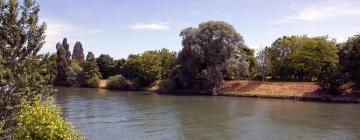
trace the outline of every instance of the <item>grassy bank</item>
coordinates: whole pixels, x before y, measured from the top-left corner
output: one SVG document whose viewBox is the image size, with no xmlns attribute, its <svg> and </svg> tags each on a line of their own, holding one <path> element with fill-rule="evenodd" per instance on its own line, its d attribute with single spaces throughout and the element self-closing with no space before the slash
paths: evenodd
<svg viewBox="0 0 360 140">
<path fill-rule="evenodd" d="M 321 92 L 319 87 L 316 83 L 312 82 L 269 82 L 245 80 L 236 80 L 234 81 L 227 81 L 219 88 L 222 92 L 221 96 L 247 97 L 262 98 L 287 99 L 299 100 L 308 101 L 336 102 L 356 103 L 360 103 L 360 95 L 347 94 L 339 96 L 334 96 L 327 94 Z M 158 80 L 143 89 L 144 91 L 153 92 L 158 92 L 160 86 L 161 81 Z M 99 88 L 106 88 L 107 81 L 102 79 L 99 83 Z M 179 91 L 179 93 L 190 93 L 190 91 Z"/>
<path fill-rule="evenodd" d="M 319 87 L 316 83 L 312 82 L 273 82 L 251 81 L 237 80 L 235 81 L 226 81 L 220 88 L 222 91 L 222 95 L 225 96 L 250 97 L 263 98 L 290 99 L 299 100 L 313 101 L 336 102 L 360 103 L 360 95 L 346 94 L 339 96 L 333 96 L 321 92 Z"/>
</svg>

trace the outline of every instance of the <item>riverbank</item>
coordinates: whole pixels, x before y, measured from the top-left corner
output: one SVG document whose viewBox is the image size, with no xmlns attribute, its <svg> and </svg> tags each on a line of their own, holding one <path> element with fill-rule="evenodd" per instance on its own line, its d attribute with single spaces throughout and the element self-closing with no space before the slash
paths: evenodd
<svg viewBox="0 0 360 140">
<path fill-rule="evenodd" d="M 262 98 L 288 99 L 308 101 L 334 102 L 353 103 L 360 103 L 360 96 L 352 94 L 346 94 L 338 96 L 334 96 L 327 94 L 323 93 L 319 90 L 320 88 L 316 83 L 312 82 L 274 82 L 252 81 L 237 80 L 235 81 L 226 81 L 220 88 L 223 96 L 249 97 Z"/>
<path fill-rule="evenodd" d="M 319 89 L 321 88 L 314 82 L 269 82 L 246 80 L 237 80 L 233 81 L 225 81 L 223 85 L 219 87 L 221 91 L 221 96 L 246 97 L 261 98 L 284 99 L 298 100 L 305 101 L 333 102 L 346 103 L 360 103 L 360 96 L 352 94 L 346 94 L 339 96 L 333 96 L 328 94 L 322 93 Z M 161 81 L 156 81 L 143 89 L 143 91 L 158 93 Z M 106 79 L 99 82 L 99 88 L 105 88 L 107 83 Z M 189 91 L 179 91 L 179 93 L 186 93 Z"/>
</svg>

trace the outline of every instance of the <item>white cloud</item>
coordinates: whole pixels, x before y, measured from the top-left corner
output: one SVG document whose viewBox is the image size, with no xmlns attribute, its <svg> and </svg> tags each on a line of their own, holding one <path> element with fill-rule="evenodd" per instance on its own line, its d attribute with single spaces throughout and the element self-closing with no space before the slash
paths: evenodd
<svg viewBox="0 0 360 140">
<path fill-rule="evenodd" d="M 102 30 L 83 27 L 65 22 L 52 19 L 44 19 L 44 23 L 45 21 L 47 25 L 46 36 L 46 42 L 44 46 L 43 51 L 45 51 L 54 50 L 57 42 L 62 41 L 63 38 L 66 37 L 70 40 L 73 40 L 70 42 L 79 41 L 86 41 L 84 40 L 80 40 L 80 39 L 97 34 Z"/>
<path fill-rule="evenodd" d="M 289 23 L 301 21 L 309 22 L 314 21 L 321 21 L 333 18 L 348 16 L 360 16 L 360 3 L 356 2 L 348 2 L 332 1 L 328 1 L 326 2 L 309 5 L 297 10 L 296 14 L 294 15 L 288 16 L 282 19 L 276 21 L 273 23 Z"/>
<path fill-rule="evenodd" d="M 171 27 L 167 24 L 169 23 L 158 22 L 160 23 L 152 23 L 148 24 L 138 23 L 129 25 L 129 28 L 133 30 L 166 30 L 170 28 Z"/>
</svg>

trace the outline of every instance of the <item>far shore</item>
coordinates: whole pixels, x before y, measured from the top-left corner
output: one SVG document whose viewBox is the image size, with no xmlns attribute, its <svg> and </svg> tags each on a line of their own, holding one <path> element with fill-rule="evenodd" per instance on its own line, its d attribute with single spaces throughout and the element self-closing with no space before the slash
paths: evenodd
<svg viewBox="0 0 360 140">
<path fill-rule="evenodd" d="M 272 82 L 264 81 L 242 80 L 237 80 L 233 81 L 225 81 L 223 85 L 220 88 L 221 92 L 220 96 L 245 97 L 260 98 L 283 99 L 297 100 L 306 101 L 327 102 L 342 103 L 360 103 L 360 95 L 352 94 L 344 94 L 339 96 L 335 96 L 323 93 L 320 91 L 320 87 L 314 82 Z M 146 91 L 155 93 L 159 93 L 159 85 L 162 81 L 156 81 L 147 87 L 141 91 Z M 99 82 L 99 88 L 105 88 L 107 83 L 106 79 Z M 190 93 L 190 91 L 175 91 L 175 93 Z"/>
</svg>

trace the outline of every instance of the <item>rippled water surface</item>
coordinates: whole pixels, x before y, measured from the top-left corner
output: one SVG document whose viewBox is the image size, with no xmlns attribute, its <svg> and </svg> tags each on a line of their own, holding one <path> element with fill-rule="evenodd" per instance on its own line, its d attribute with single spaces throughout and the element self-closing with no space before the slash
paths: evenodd
<svg viewBox="0 0 360 140">
<path fill-rule="evenodd" d="M 330 139 L 351 140 L 360 140 L 360 105 L 356 104 L 332 104 L 283 100 L 227 97 L 193 96 L 159 95 L 147 94 L 144 92 L 135 92 L 113 91 L 101 89 L 58 88 L 59 92 L 55 95 L 56 101 L 62 108 L 64 117 L 71 121 L 76 128 L 89 139 L 100 140 L 115 140 L 119 139 L 140 140 L 180 139 L 199 140 L 241 139 L 294 140 Z"/>
</svg>

